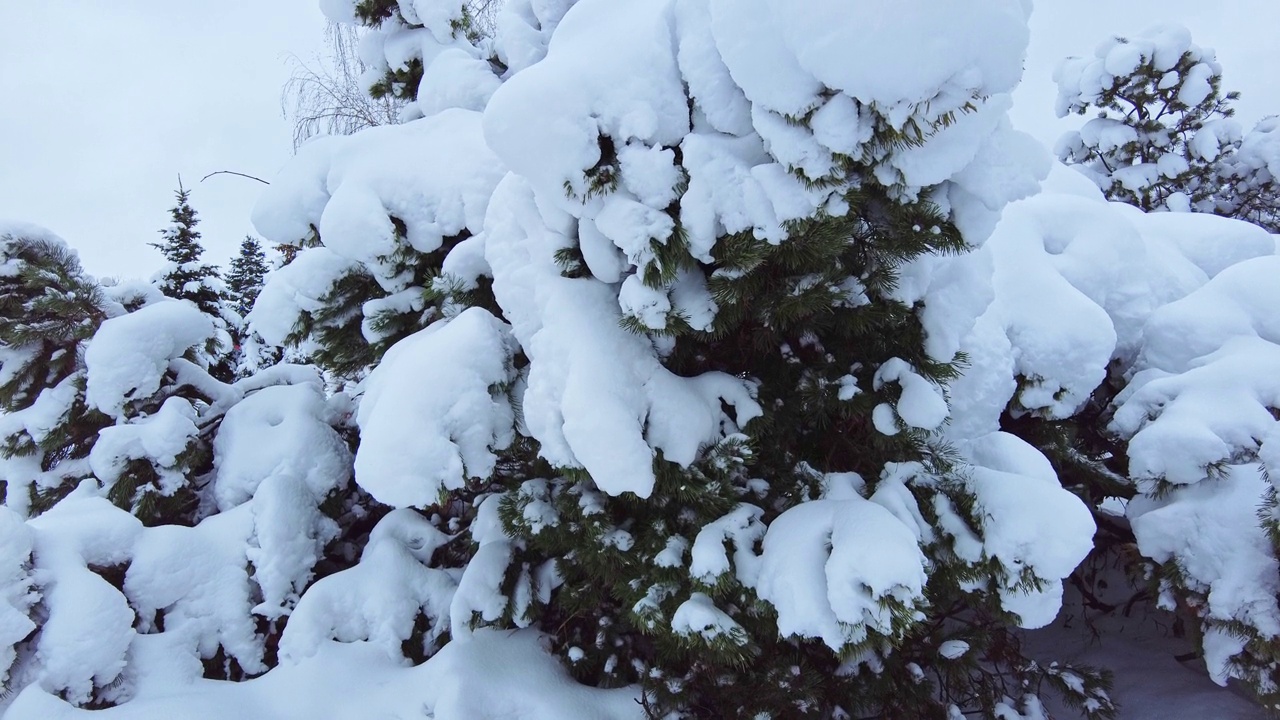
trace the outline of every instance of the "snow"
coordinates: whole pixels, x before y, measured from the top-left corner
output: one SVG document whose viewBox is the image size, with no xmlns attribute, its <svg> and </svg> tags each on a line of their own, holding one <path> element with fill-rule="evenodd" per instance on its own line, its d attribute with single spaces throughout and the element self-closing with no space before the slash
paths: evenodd
<svg viewBox="0 0 1280 720">
<path fill-rule="evenodd" d="M 946 640 L 938 648 L 939 655 L 947 659 L 952 660 L 960 658 L 969 651 L 970 647 L 969 643 L 961 640 Z"/>
<path fill-rule="evenodd" d="M 120 418 L 128 401 L 150 397 L 155 394 L 172 360 L 180 357 L 190 348 L 212 337 L 214 330 L 210 319 L 192 305 L 181 301 L 171 300 L 146 306 L 136 311 L 104 321 L 85 350 L 85 364 L 87 368 L 87 384 L 86 399 L 89 405 L 113 417 Z"/>
<path fill-rule="evenodd" d="M 946 420 L 948 412 L 946 401 L 940 388 L 913 371 L 909 364 L 899 358 L 892 358 L 882 364 L 875 374 L 872 388 L 879 390 L 887 383 L 898 383 L 901 388 L 901 394 L 894 407 L 897 415 L 907 426 L 928 430 L 936 429 Z"/>
<path fill-rule="evenodd" d="M 696 592 L 680 605 L 672 616 L 671 627 L 676 634 L 684 636 L 698 635 L 709 643 L 725 636 L 732 642 L 741 645 L 746 643 L 745 631 L 729 616 L 717 608 L 709 596 Z"/>
<path fill-rule="evenodd" d="M 918 103 L 944 87 L 943 96 L 954 87 L 964 93 L 983 96 L 1008 92 L 1017 84 L 1029 35 L 1026 22 L 1029 6 L 1017 0 L 995 0 L 976 7 L 958 0 L 924 3 L 865 2 L 852 5 L 834 0 L 815 0 L 804 4 L 803 12 L 783 0 L 766 0 L 767 14 L 736 11 L 737 22 L 776 26 L 799 65 L 827 86 L 841 91 L 865 104 L 891 107 L 903 103 Z M 776 74 L 771 66 L 761 64 L 760 71 L 773 84 L 784 85 L 788 76 Z M 906 37 L 928 39 L 923 42 L 902 42 Z M 727 2 L 712 6 L 729 10 Z M 877 59 L 876 63 L 864 62 L 869 56 Z"/>
<path fill-rule="evenodd" d="M 114 485 L 133 460 L 150 460 L 158 473 L 160 482 L 159 490 L 163 495 L 170 495 L 187 481 L 179 465 L 179 456 L 188 450 L 198 434 L 196 412 L 188 399 L 170 396 L 154 414 L 101 430 L 89 456 L 89 462 L 95 476 L 108 487 Z"/>
<path fill-rule="evenodd" d="M 1026 0 L 840 3 L 836 0 L 510 0 L 498 14 L 494 37 L 474 42 L 458 34 L 461 0 L 405 0 L 360 49 L 374 71 L 423 62 L 418 99 L 401 124 L 308 143 L 263 194 L 253 220 L 267 240 L 300 249 L 294 261 L 272 273 L 248 321 L 268 344 L 314 343 L 312 322 L 343 278 L 372 278 L 381 289 L 347 309 L 371 345 L 389 341 L 371 321 L 388 313 L 412 316 L 418 327 L 351 379 L 284 364 L 229 386 L 209 380 L 183 355 L 215 333 L 194 307 L 125 285 L 109 294 L 143 306 L 128 315 L 114 305 L 84 352 L 88 403 L 116 420 L 99 434 L 87 461 L 59 471 L 92 478 L 43 515 L 24 522 L 26 488 L 48 485 L 38 458 L 13 458 L 2 466 L 13 509 L 0 510 L 0 678 L 16 678 L 6 720 L 79 718 L 90 699 L 124 703 L 94 714 L 110 717 L 433 717 L 443 720 L 644 717 L 637 687 L 601 690 L 574 682 L 533 630 L 491 631 L 486 623 L 528 628 L 561 579 L 555 563 L 506 533 L 498 505 L 513 497 L 534 537 L 565 531 L 553 499 L 568 486 L 612 553 L 644 553 L 644 562 L 707 593 L 657 581 L 631 609 L 659 629 L 653 610 L 671 600 L 670 631 L 692 643 L 746 643 L 719 585 L 750 589 L 776 612 L 779 637 L 812 638 L 870 668 L 930 612 L 926 591 L 943 540 L 959 562 L 985 569 L 965 590 L 991 594 L 1023 629 L 1050 625 L 1064 604 L 1064 580 L 1093 548 L 1094 518 L 1038 448 L 1000 429 L 1005 419 L 1071 420 L 1106 381 L 1118 389 L 1110 431 L 1125 442 L 1137 495 L 1126 507 L 1142 555 L 1182 573 L 1161 588 L 1206 622 L 1203 656 L 1215 682 L 1238 676 L 1236 624 L 1268 640 L 1280 636 L 1278 561 L 1258 511 L 1270 486 L 1260 469 L 1280 464 L 1280 338 L 1277 239 L 1255 226 L 1205 215 L 1150 214 L 1104 201 L 1094 182 L 1059 165 L 1006 118 L 1028 39 Z M 961 232 L 969 251 L 910 261 L 890 298 L 918 309 L 929 360 L 965 359 L 963 375 L 943 388 L 903 358 L 833 371 L 830 393 L 845 404 L 884 394 L 869 419 L 880 434 L 925 437 L 954 451 L 956 472 L 943 481 L 917 462 L 887 463 L 871 481 L 850 472 L 822 475 L 819 495 L 760 508 L 747 502 L 774 478 L 740 478 L 743 502 L 719 518 L 646 547 L 642 528 L 605 515 L 605 496 L 652 496 L 655 458 L 687 468 L 725 441 L 771 442 L 757 432 L 762 381 L 744 372 L 679 376 L 663 364 L 681 341 L 664 336 L 676 318 L 709 333 L 721 308 L 707 286 L 722 236 L 742 232 L 781 246 L 795 220 L 850 212 L 844 195 L 859 182 L 880 182 L 893 200 L 932 202 Z M 1202 100 L 1221 68 L 1179 28 L 1165 27 L 1061 66 L 1059 111 L 1076 109 L 1144 62 L 1166 72 L 1191 52 L 1181 99 Z M 195 526 L 146 527 L 105 498 L 128 462 L 148 460 L 165 494 L 190 481 L 201 496 Z M 512 495 L 486 494 L 502 453 L 522 435 L 555 470 L 582 469 L 584 479 L 528 477 Z M 78 374 L 0 420 L 0 430 L 45 438 L 76 402 Z M 1274 123 L 1263 122 L 1238 151 L 1240 172 L 1278 172 Z M 1063 145 L 1118 149 L 1139 139 L 1130 127 L 1097 118 Z M 1170 155 L 1117 176 L 1134 191 L 1187 171 L 1187 159 Z M 497 306 L 427 308 L 426 293 L 490 288 Z M 201 664 L 221 654 L 258 678 L 235 685 L 202 679 Z M 1237 138 L 1226 124 L 1208 127 L 1190 142 L 1198 157 L 1216 157 Z M 189 479 L 178 458 L 211 437 L 213 473 Z M 1002 719 L 1047 716 L 1030 695 L 991 708 Z M 212 401 L 157 396 L 167 373 Z M 947 662 L 974 652 L 967 640 L 932 638 Z M 874 302 L 858 277 L 840 286 L 851 307 Z M 556 257 L 580 249 L 587 274 L 568 278 Z M 353 2 L 324 0 L 326 14 L 350 21 Z M 874 143 L 889 128 L 928 142 Z M 340 528 L 329 500 L 365 524 Z M 355 423 L 361 440 L 353 458 L 343 433 Z M 343 570 L 322 564 L 327 551 L 344 554 Z M 340 380 L 358 380 L 346 395 L 326 396 Z M 268 638 L 282 626 L 276 668 Z M 106 580 L 108 568 L 125 569 L 120 588 Z"/>
<path fill-rule="evenodd" d="M 301 250 L 291 263 L 270 273 L 256 301 L 253 309 L 246 318 L 249 327 L 271 345 L 284 345 L 304 313 L 311 313 L 323 307 L 323 299 L 339 279 L 354 270 L 357 265 L 324 247 L 313 247 Z"/>
<path fill-rule="evenodd" d="M 254 527 L 251 515 L 245 507 L 239 511 L 223 513 L 207 518 L 195 527 L 163 526 L 147 529 L 136 541 L 130 566 L 125 576 L 124 591 L 136 613 L 141 632 L 158 633 L 152 619 L 163 617 L 166 662 L 183 659 L 190 663 L 214 656 L 220 646 L 248 672 L 265 672 L 264 647 L 251 612 L 255 590 L 245 570 L 247 560 L 245 550 Z M 140 672 L 135 675 L 144 682 L 147 674 Z M 142 639 L 134 638 L 134 651 Z"/>
<path fill-rule="evenodd" d="M 269 386 L 256 391 L 227 411 L 214 441 L 215 467 L 213 493 L 220 511 L 227 511 L 252 498 L 261 483 L 272 476 L 287 476 L 304 484 L 318 499 L 349 480 L 351 458 L 344 441 L 333 428 L 332 409 L 327 405 L 321 388 L 308 384 Z"/>
<path fill-rule="evenodd" d="M 575 280 L 562 277 L 553 255 L 567 240 L 548 223 L 527 182 L 512 175 L 496 190 L 486 227 L 486 257 L 493 271 L 495 294 L 516 339 L 531 362 L 521 406 L 527 431 L 541 443 L 540 455 L 558 466 L 586 468 L 601 490 L 614 495 L 628 490 L 647 498 L 654 482 L 651 464 L 655 450 L 661 450 L 667 459 L 686 466 L 696 458 L 699 448 L 734 432 L 761 413 L 745 381 L 718 372 L 691 378 L 677 377 L 661 365 L 651 342 L 620 327 L 617 291 L 592 278 Z M 732 419 L 721 409 L 722 401 L 735 409 Z M 552 218 L 566 219 L 548 206 Z"/>
<path fill-rule="evenodd" d="M 253 215 L 254 224 L 269 242 L 297 245 L 316 228 L 327 249 L 348 261 L 362 263 L 391 292 L 406 287 L 394 255 L 405 244 L 422 254 L 438 250 L 444 238 L 481 229 L 490 193 L 505 171 L 481 138 L 479 113 L 457 108 L 401 125 L 374 128 L 360 134 L 310 143 L 300 149 L 299 157 L 260 198 Z M 302 281 L 317 270 L 288 272 L 289 280 Z M 267 295 L 276 278 L 285 269 L 273 274 L 262 294 Z M 329 258 L 310 261 L 332 266 L 338 261 Z M 404 226 L 404 238 L 400 237 L 393 218 Z M 263 335 L 270 341 L 282 335 L 278 332 Z M 335 275 L 331 269 L 312 282 Z M 251 324 L 260 314 L 251 312 Z"/>
<path fill-rule="evenodd" d="M 118 678 L 126 666 L 126 653 L 135 635 L 134 614 L 125 597 L 89 566 L 108 567 L 128 561 L 134 539 L 142 532 L 141 522 L 95 494 L 94 482 L 86 481 L 66 499 L 28 524 L 33 532 L 33 560 L 44 576 L 41 582 L 42 605 L 47 614 L 35 645 L 35 657 L 40 666 L 38 686 L 49 692 L 64 692 L 73 703 L 87 702 L 94 685 L 107 685 Z"/>
<path fill-rule="evenodd" d="M 514 413 L 505 389 L 516 379 L 511 365 L 514 346 L 508 326 L 481 309 L 472 308 L 449 321 L 441 321 L 394 345 L 368 379 L 357 417 L 364 439 L 355 457 L 356 481 L 380 501 L 398 507 L 432 505 L 443 491 L 461 488 L 468 478 L 486 479 L 493 471 L 496 450 L 505 449 L 513 440 Z"/>
<path fill-rule="evenodd" d="M 721 576 L 733 569 L 737 578 L 747 586 L 755 586 L 759 572 L 759 559 L 754 552 L 755 545 L 764 537 L 766 526 L 761 520 L 763 512 L 759 507 L 743 504 L 727 515 L 706 525 L 699 531 L 690 551 L 689 574 L 694 579 L 711 585 Z M 733 564 L 725 548 L 726 541 L 734 547 Z M 677 558 L 673 564 L 681 564 Z"/>
<path fill-rule="evenodd" d="M 640 720 L 644 717 L 635 689 L 600 690 L 576 684 L 542 646 L 536 632 L 479 631 L 469 639 L 452 641 L 435 660 L 411 669 L 386 658 L 375 646 L 365 643 L 327 643 L 319 653 L 296 664 L 286 664 L 257 679 L 237 684 L 195 678 L 181 685 L 157 688 L 120 707 L 94 711 L 77 709 L 33 685 L 20 693 L 4 716 L 9 720 L 75 720 L 100 717 L 105 720 L 182 717 L 192 720 L 218 720 L 232 715 L 274 720 L 301 720 L 319 717 L 411 717 L 426 712 L 438 720 L 473 720 L 518 717 L 540 720 L 585 716 L 602 720 Z M 491 692 L 492 687 L 504 688 L 500 693 Z"/>
<path fill-rule="evenodd" d="M 889 638 L 900 637 L 906 628 L 890 611 L 891 603 L 900 604 L 907 615 L 924 604 L 925 558 L 912 532 L 881 505 L 858 498 L 843 500 L 820 500 L 803 503 L 786 511 L 771 523 L 764 538 L 757 594 L 777 609 L 779 635 L 818 638 L 837 653 L 849 645 L 862 643 L 871 634 Z"/>
<path fill-rule="evenodd" d="M 620 144 L 635 140 L 653 146 L 675 146 L 689 130 L 688 109 L 673 48 L 671 32 L 663 6 L 637 0 L 586 0 L 576 3 L 559 24 L 545 60 L 512 77 L 494 94 L 484 116 L 485 139 L 509 168 L 530 180 L 546 200 L 572 206 L 572 197 L 584 196 L 588 189 L 584 172 L 601 160 L 597 137 L 605 132 Z M 583 57 L 596 58 L 592 63 L 581 63 Z"/>
<path fill-rule="evenodd" d="M 7 683 L 10 669 L 16 658 L 14 645 L 37 628 L 28 615 L 32 605 L 40 596 L 34 591 L 28 571 L 33 545 L 31 533 L 19 515 L 6 507 L 0 509 L 0 683 Z"/>
<path fill-rule="evenodd" d="M 365 643 L 381 652 L 383 662 L 389 659 L 402 664 L 402 644 L 410 638 L 418 613 L 425 613 L 432 624 L 424 641 L 430 644 L 447 629 L 448 610 L 457 582 L 456 573 L 428 566 L 434 550 L 450 539 L 413 510 L 401 509 L 390 512 L 375 527 L 357 565 L 316 581 L 299 600 L 290 617 L 280 644 L 280 652 L 285 668 L 298 665 L 330 648 L 330 640 L 346 643 Z"/>
</svg>

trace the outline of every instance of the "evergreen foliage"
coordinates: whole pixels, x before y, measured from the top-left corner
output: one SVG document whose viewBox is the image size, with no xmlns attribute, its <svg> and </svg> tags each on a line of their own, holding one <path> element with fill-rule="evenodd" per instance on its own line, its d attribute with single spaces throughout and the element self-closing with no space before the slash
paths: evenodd
<svg viewBox="0 0 1280 720">
<path fill-rule="evenodd" d="M 199 222 L 198 214 L 190 204 L 190 192 L 180 184 L 175 194 L 176 203 L 170 210 L 172 222 L 170 226 L 161 230 L 162 242 L 150 244 L 160 250 L 169 265 L 157 278 L 157 286 L 166 297 L 190 301 L 206 315 L 218 316 L 220 308 L 220 298 L 214 282 L 221 277 L 216 267 L 201 260 L 204 253 L 200 232 L 195 229 Z"/>
<path fill-rule="evenodd" d="M 913 117 L 906 126 L 875 114 L 864 157 L 843 157 L 829 176 L 794 175 L 809 186 L 846 188 L 839 200 L 849 211 L 789 222 L 784 241 L 762 239 L 749 230 L 720 236 L 708 262 L 693 259 L 681 227 L 679 199 L 665 210 L 675 226 L 670 236 L 654 239 L 634 278 L 661 294 L 688 275 L 703 279 L 717 308 L 712 325 L 698 329 L 674 307 L 661 320 L 623 313 L 622 326 L 662 347 L 662 365 L 683 378 L 716 371 L 748 380 L 765 415 L 703 451 L 688 468 L 655 456 L 656 486 L 648 497 L 605 494 L 581 468 L 551 466 L 537 456 L 537 442 L 523 440 L 498 453 L 499 472 L 443 497 L 432 513 L 498 490 L 499 517 L 514 549 L 500 587 L 508 605 L 472 615 L 472 626 L 534 626 L 551 634 L 555 649 L 578 681 L 597 687 L 641 686 L 651 718 L 796 717 L 952 718 L 960 710 L 993 720 L 1005 700 L 1055 683 L 1096 718 L 1114 717 L 1105 675 L 1087 668 L 1041 668 L 1022 654 L 1013 627 L 1019 619 L 1001 606 L 1003 583 L 1037 589 L 1041 582 L 1029 569 L 1006 567 L 997 558 L 962 559 L 944 533 L 925 546 L 931 568 L 923 599 L 879 598 L 890 620 L 881 628 L 852 625 L 841 648 L 814 638 L 779 636 L 777 610 L 755 593 L 742 557 L 758 555 L 766 528 L 791 509 L 838 495 L 833 478 L 857 477 L 866 496 L 901 489 L 934 527 L 948 514 L 981 536 L 984 521 L 953 450 L 937 435 L 892 417 L 893 431 L 872 417 L 900 399 L 900 385 L 882 381 L 880 370 L 897 362 L 937 389 L 956 376 L 965 358 L 942 363 L 926 354 L 918 308 L 897 299 L 901 268 L 923 255 L 960 253 L 969 249 L 948 215 L 926 199 L 911 199 L 873 163 L 899 150 L 926 145 L 933 134 L 954 124 L 955 113 L 942 113 L 930 121 Z M 463 307 L 478 305 L 500 314 L 492 299 L 451 292 L 437 313 L 375 315 L 362 323 L 357 305 L 379 293 L 375 279 L 355 272 L 336 281 L 319 310 L 303 311 L 292 341 L 313 343 L 317 362 L 343 375 L 376 364 L 385 345 Z M 599 162 L 585 171 L 584 203 L 620 192 L 617 140 L 601 133 Z M 404 245 L 404 271 L 416 273 L 415 286 L 439 288 L 445 254 L 415 254 Z M 709 542 L 739 560 L 697 578 L 686 568 L 692 546 Z M 723 614 L 723 627 L 706 631 L 674 630 L 675 621 L 695 599 Z M 411 59 L 373 88 L 413 99 L 422 69 Z M 356 13 L 371 28 L 401 17 L 395 3 L 361 2 Z M 590 277 L 582 249 L 572 244 L 555 254 L 566 278 Z M 972 651 L 941 659 L 938 648 L 952 640 Z M 554 573 L 554 591 L 544 586 L 547 573 Z M 807 130 L 808 118 L 787 120 Z"/>
<path fill-rule="evenodd" d="M 248 315 L 262 287 L 265 276 L 269 269 L 264 253 L 258 240 L 251 236 L 246 236 L 241 243 L 238 255 L 232 259 L 226 281 L 225 300 L 230 303 L 232 309 L 242 318 Z"/>
<path fill-rule="evenodd" d="M 1134 205 L 1148 212 L 1159 210 L 1206 212 L 1253 222 L 1276 233 L 1280 186 L 1261 146 L 1275 147 L 1274 118 L 1266 119 L 1245 138 L 1233 118 L 1239 93 L 1222 89 L 1222 68 L 1211 51 L 1194 46 L 1183 30 L 1156 28 L 1135 39 L 1117 37 L 1098 50 L 1095 58 L 1069 58 L 1055 76 L 1059 84 L 1058 116 L 1090 114 L 1094 116 L 1082 129 L 1065 134 L 1056 147 L 1061 161 L 1077 167 L 1097 183 L 1109 199 Z"/>
<path fill-rule="evenodd" d="M 224 301 L 235 314 L 232 330 L 234 348 L 232 359 L 238 377 L 247 377 L 261 369 L 278 363 L 283 357 L 279 348 L 270 347 L 247 325 L 247 318 L 262 288 L 269 267 L 259 241 L 251 236 L 246 236 L 241 244 L 239 253 L 231 262 L 223 297 Z"/>
<path fill-rule="evenodd" d="M 0 679 L 22 688 L 27 707 L 93 709 L 246 690 L 193 679 L 266 680 L 246 691 L 271 693 L 363 658 L 351 684 L 442 720 L 499 718 L 922 720 L 1044 720 L 1050 694 L 1090 720 L 1117 718 L 1108 671 L 1031 655 L 1022 630 L 1043 627 L 1063 608 L 1092 624 L 1160 598 L 1201 641 L 1213 679 L 1243 678 L 1271 708 L 1280 702 L 1273 578 L 1254 573 L 1219 593 L 1235 550 L 1176 536 L 1184 517 L 1221 546 L 1220 529 L 1238 530 L 1252 570 L 1272 571 L 1280 545 L 1280 502 L 1272 485 L 1254 527 L 1213 493 L 1228 485 L 1245 503 L 1280 461 L 1279 385 L 1263 375 L 1280 358 L 1266 281 L 1280 271 L 1272 237 L 1238 222 L 1200 218 L 1242 232 L 1230 264 L 1147 231 L 1145 215 L 1075 194 L 1031 197 L 1049 162 L 1004 116 L 1025 47 L 1026 3 L 945 11 L 935 4 L 812 3 L 806 20 L 876 19 L 895 32 L 794 49 L 791 36 L 723 3 L 596 0 L 567 20 L 568 3 L 512 0 L 496 35 L 485 2 L 346 0 L 325 5 L 375 32 L 366 58 L 383 74 L 370 90 L 408 103 L 403 123 L 309 144 L 266 192 L 254 222 L 285 259 L 268 280 L 260 242 L 246 236 L 225 280 L 202 258 L 197 216 L 181 183 L 160 248 L 170 265 L 148 285 L 99 287 L 60 240 L 39 232 L 0 234 L 0 466 L 7 510 L 0 510 Z M 1213 58 L 1177 34 L 1139 46 L 1119 39 L 1098 56 L 1109 78 L 1088 96 L 1081 65 L 1065 70 L 1069 110 L 1105 109 L 1067 148 L 1111 196 L 1153 211 L 1192 209 L 1266 219 L 1273 180 L 1265 121 L 1252 141 L 1234 139 Z M 852 61 L 885 56 L 938 13 L 1002 47 L 907 48 L 911 69 L 876 64 L 871 80 Z M 1175 467 L 1149 461 L 1186 437 L 1221 454 Z M 1186 319 L 1207 355 L 1160 347 Z M 483 660 L 483 647 L 517 648 L 527 638 L 535 652 Z M 1218 401 L 1222 393 L 1245 420 L 1203 412 Z M 741 52 L 773 41 L 770 68 Z M 401 698 L 393 674 L 426 688 Z M 1187 287 L 1156 289 L 1179 271 Z M 1153 424 L 1165 435 L 1139 448 Z"/>
<path fill-rule="evenodd" d="M 170 210 L 171 224 L 160 231 L 162 242 L 150 244 L 161 252 L 167 262 L 167 266 L 152 279 L 160 291 L 167 297 L 189 302 L 210 318 L 218 332 L 208 341 L 201 361 L 218 380 L 230 381 L 236 372 L 230 356 L 232 349 L 228 323 L 223 302 L 223 285 L 218 267 L 201 259 L 205 251 L 200 241 L 201 233 L 195 229 L 199 222 L 198 214 L 190 204 L 190 193 L 179 180 L 179 186 L 175 193 L 175 204 Z"/>
<path fill-rule="evenodd" d="M 87 457 L 98 430 L 110 422 L 106 416 L 85 406 L 83 353 L 84 345 L 108 315 L 110 303 L 95 280 L 83 272 L 75 252 L 53 236 L 0 235 L 5 272 L 0 274 L 0 406 L 8 416 L 0 442 L 0 456 L 11 460 L 25 458 L 22 469 L 41 478 L 34 484 L 31 477 L 3 477 L 7 504 L 16 507 L 47 507 L 70 488 L 64 482 L 87 474 Z M 21 412 L 43 402 L 55 415 L 33 423 L 21 422 Z M 31 497 L 13 497 L 9 488 L 27 494 Z"/>
</svg>

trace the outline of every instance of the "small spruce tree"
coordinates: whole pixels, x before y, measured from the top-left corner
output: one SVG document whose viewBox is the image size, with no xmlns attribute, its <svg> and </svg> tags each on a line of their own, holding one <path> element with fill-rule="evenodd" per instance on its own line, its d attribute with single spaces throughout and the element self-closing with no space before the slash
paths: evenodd
<svg viewBox="0 0 1280 720">
<path fill-rule="evenodd" d="M 252 308 L 263 285 L 265 275 L 270 270 L 258 239 L 247 235 L 241 244 L 239 253 L 231 262 L 223 298 L 235 315 L 235 323 L 232 329 L 234 348 L 232 361 L 238 376 L 245 377 L 260 369 L 279 362 L 282 354 L 279 348 L 270 347 L 247 325 L 247 317 Z"/>
<path fill-rule="evenodd" d="M 232 349 L 232 339 L 229 333 L 230 326 L 223 302 L 220 272 L 216 265 L 203 261 L 204 248 L 200 241 L 201 233 L 195 229 L 199 221 L 197 213 L 190 204 L 190 192 L 179 182 L 175 204 L 170 210 L 172 223 L 160 231 L 162 242 L 150 244 L 161 251 L 168 264 L 152 280 L 165 296 L 189 302 L 211 319 L 217 332 L 207 343 L 202 361 L 216 378 L 228 382 L 234 375 L 234 367 L 229 356 Z"/>
<path fill-rule="evenodd" d="M 247 235 L 241 243 L 239 253 L 231 262 L 226 281 L 225 299 L 242 318 L 250 311 L 262 287 L 265 276 L 269 269 L 264 253 L 258 240 Z"/>
</svg>

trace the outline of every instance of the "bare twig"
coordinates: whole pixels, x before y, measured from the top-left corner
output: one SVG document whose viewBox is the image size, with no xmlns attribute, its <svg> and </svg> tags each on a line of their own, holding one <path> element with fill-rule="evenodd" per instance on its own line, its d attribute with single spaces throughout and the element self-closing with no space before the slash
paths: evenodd
<svg viewBox="0 0 1280 720">
<path fill-rule="evenodd" d="M 234 175 L 254 180 L 266 185 L 271 185 L 268 181 L 262 179 L 248 174 L 227 170 L 222 170 L 220 171 L 216 171 L 205 176 L 200 180 L 202 182 L 215 175 L 224 174 Z"/>
</svg>

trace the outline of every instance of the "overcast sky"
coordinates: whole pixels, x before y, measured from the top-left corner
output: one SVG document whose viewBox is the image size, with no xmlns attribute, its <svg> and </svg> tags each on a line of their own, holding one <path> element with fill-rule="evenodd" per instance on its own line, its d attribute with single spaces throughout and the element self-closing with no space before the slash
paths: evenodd
<svg viewBox="0 0 1280 720">
<path fill-rule="evenodd" d="M 0 217 L 37 223 L 53 229 L 78 249 L 89 271 L 100 275 L 149 276 L 161 259 L 148 245 L 166 223 L 179 173 L 192 192 L 192 202 L 201 218 L 208 259 L 225 265 L 251 227 L 247 217 L 261 185 L 223 174 L 201 183 L 199 178 L 218 170 L 234 170 L 270 179 L 291 155 L 291 131 L 280 111 L 280 90 L 289 76 L 288 56 L 308 58 L 321 50 L 324 21 L 313 0 L 0 0 Z M 1280 0 L 1037 0 L 1027 70 L 1013 113 L 1016 124 L 1050 144 L 1065 126 L 1053 116 L 1052 68 L 1062 56 L 1088 53 L 1110 34 L 1135 34 L 1153 22 L 1172 21 L 1189 26 L 1197 43 L 1216 49 L 1225 71 L 1225 87 L 1243 92 L 1238 118 L 1248 126 L 1267 114 L 1280 113 Z"/>
</svg>

